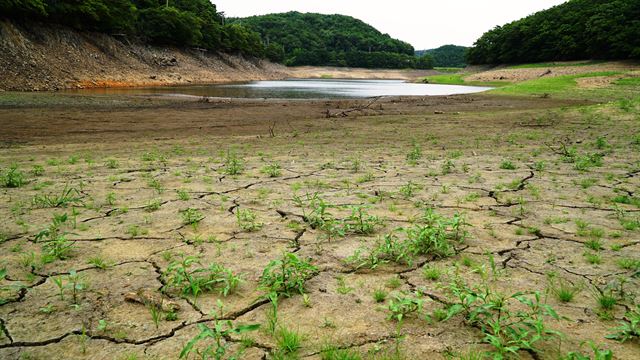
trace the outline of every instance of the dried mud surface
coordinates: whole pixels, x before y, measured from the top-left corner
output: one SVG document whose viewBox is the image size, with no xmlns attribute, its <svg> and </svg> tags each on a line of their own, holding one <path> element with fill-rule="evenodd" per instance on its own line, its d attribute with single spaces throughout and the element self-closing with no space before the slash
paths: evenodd
<svg viewBox="0 0 640 360">
<path fill-rule="evenodd" d="M 305 335 L 298 358 L 319 359 L 324 343 L 371 354 L 394 346 L 399 335 L 397 324 L 373 297 L 374 290 L 385 289 L 389 294 L 420 289 L 425 295 L 425 311 L 439 310 L 454 301 L 445 287 L 456 274 L 471 283 L 480 283 L 488 267 L 488 253 L 493 255 L 500 274 L 490 286 L 505 293 L 539 291 L 547 294 L 549 272 L 583 288 L 571 303 L 561 303 L 550 293 L 544 297 L 565 319 L 548 324 L 566 335 L 561 343 L 547 343 L 535 358 L 554 359 L 561 353 L 577 350 L 587 340 L 613 350 L 617 359 L 636 359 L 640 354 L 637 342 L 620 343 L 605 339 L 630 306 L 622 301 L 604 319 L 593 295 L 623 275 L 628 281 L 625 288 L 633 294 L 640 284 L 637 274 L 617 266 L 620 259 L 640 260 L 640 232 L 622 227 L 620 213 L 630 220 L 640 215 L 638 206 L 611 202 L 618 195 L 637 198 L 640 179 L 640 154 L 632 139 L 638 125 L 638 115 L 610 105 L 595 105 L 549 99 L 465 95 L 446 97 L 381 99 L 363 111 L 348 111 L 368 105 L 368 101 L 193 101 L 123 96 L 118 103 L 0 108 L 1 168 L 17 162 L 30 182 L 19 189 L 0 188 L 0 268 L 7 268 L 7 277 L 0 281 L 0 359 L 176 359 L 202 323 L 210 325 L 218 299 L 225 304 L 221 317 L 239 324 L 265 323 L 270 307 L 258 285 L 264 266 L 288 251 L 309 260 L 320 270 L 307 283 L 308 307 L 299 295 L 279 300 L 278 322 Z M 415 220 L 428 207 L 445 216 L 463 213 L 469 234 L 453 256 L 441 259 L 417 257 L 412 265 L 385 264 L 373 270 L 357 269 L 344 261 L 358 249 L 372 247 L 380 237 Z M 204 264 L 218 263 L 242 275 L 244 281 L 233 294 L 203 293 L 196 299 L 169 294 L 180 307 L 177 320 L 153 323 L 149 310 L 142 304 L 125 301 L 126 294 L 144 289 L 159 293 L 167 266 L 182 255 L 200 255 Z M 486 350 L 480 331 L 459 317 L 443 322 L 427 322 L 423 316 L 411 316 L 402 322 L 400 347 L 407 359 L 439 359 L 454 353 Z M 48 226 L 54 214 L 74 214 L 72 208 L 37 208 L 32 201 L 37 194 L 59 194 L 67 186 L 80 190 L 82 205 L 75 206 L 74 227 L 66 237 L 75 242 L 70 258 L 40 265 L 41 247 L 34 235 Z M 333 206 L 329 211 L 337 218 L 349 216 L 348 206 L 361 206 L 384 221 L 372 234 L 330 238 L 305 222 L 304 211 L 293 197 L 316 194 Z M 263 329 L 248 334 L 252 342 L 227 337 L 232 350 L 248 343 L 243 359 L 268 359 L 278 346 L 276 340 Z M 565 141 L 581 153 L 603 153 L 603 165 L 579 171 L 551 149 Z M 54 280 L 74 269 L 89 287 L 78 294 L 78 306 L 71 306 L 70 292 L 61 300 Z M 235 213 L 250 209 L 264 226 L 254 233 L 241 230 Z M 237 175 L 224 174 L 224 158 L 230 149 L 242 159 L 244 171 Z M 591 264 L 585 259 L 586 243 L 596 237 L 603 245 L 600 264 Z M 183 224 L 181 210 L 197 209 L 205 216 L 196 228 Z M 428 280 L 423 274 L 424 265 L 442 269 L 440 281 Z M 278 177 L 269 177 L 260 170 L 273 162 L 283 168 Z M 413 165 L 406 160 L 416 142 L 423 154 Z M 103 259 L 110 266 L 100 270 L 90 259 Z M 410 183 L 417 187 L 409 196 L 400 189 Z M 29 173 L 35 164 L 44 167 L 42 175 Z M 597 137 L 606 137 L 607 147 L 596 146 Z M 503 169 L 504 161 L 512 162 L 514 169 Z M 189 195 L 180 199 L 178 189 Z M 155 200 L 158 209 L 147 208 Z"/>
</svg>

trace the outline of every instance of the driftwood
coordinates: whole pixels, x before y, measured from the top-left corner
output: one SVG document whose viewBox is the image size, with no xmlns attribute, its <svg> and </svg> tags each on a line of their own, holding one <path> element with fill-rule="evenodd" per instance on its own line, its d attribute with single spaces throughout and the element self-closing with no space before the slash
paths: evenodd
<svg viewBox="0 0 640 360">
<path fill-rule="evenodd" d="M 569 149 L 572 142 L 568 137 L 559 138 L 555 139 L 553 143 L 544 142 L 544 145 L 551 150 L 554 154 L 566 157 L 574 157 L 573 153 Z"/>
<path fill-rule="evenodd" d="M 269 127 L 269 133 L 271 138 L 275 137 L 275 134 L 274 129 L 276 125 L 276 124 L 275 120 Z"/>
<path fill-rule="evenodd" d="M 328 108 L 325 112 L 325 118 L 331 118 L 348 117 L 350 113 L 359 112 L 370 109 L 376 102 L 380 100 L 384 96 L 377 96 L 379 97 L 374 97 L 366 104 L 353 108 L 334 113 L 332 113 Z"/>
</svg>

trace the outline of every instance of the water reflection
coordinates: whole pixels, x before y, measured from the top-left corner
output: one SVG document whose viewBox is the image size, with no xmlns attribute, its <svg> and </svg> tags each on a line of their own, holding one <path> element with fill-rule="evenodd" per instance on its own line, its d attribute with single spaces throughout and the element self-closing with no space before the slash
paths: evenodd
<svg viewBox="0 0 640 360">
<path fill-rule="evenodd" d="M 400 80 L 347 80 L 325 79 L 292 79 L 279 81 L 257 81 L 244 83 L 217 85 L 181 86 L 172 86 L 145 88 L 119 88 L 76 90 L 73 92 L 86 92 L 106 94 L 168 94 L 215 97 L 242 98 L 271 98 L 296 99 L 362 98 L 380 96 L 409 96 L 448 95 L 474 93 L 485 91 L 492 88 L 469 86 L 408 83 Z"/>
</svg>

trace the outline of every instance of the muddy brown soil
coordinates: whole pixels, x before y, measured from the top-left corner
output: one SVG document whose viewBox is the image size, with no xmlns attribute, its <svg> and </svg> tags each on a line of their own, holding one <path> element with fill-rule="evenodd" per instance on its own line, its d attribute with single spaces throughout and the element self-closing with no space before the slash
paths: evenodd
<svg viewBox="0 0 640 360">
<path fill-rule="evenodd" d="M 307 296 L 281 297 L 278 306 L 278 326 L 301 333 L 302 345 L 289 358 L 320 359 L 327 345 L 355 351 L 372 360 L 392 353 L 406 359 L 442 359 L 490 350 L 480 330 L 458 315 L 444 322 L 425 317 L 456 302 L 449 286 L 458 278 L 505 294 L 538 292 L 564 318 L 547 322 L 547 326 L 563 333 L 562 341 L 546 341 L 537 353 L 519 351 L 520 358 L 556 359 L 570 351 L 587 351 L 586 340 L 613 351 L 617 359 L 638 359 L 640 352 L 636 341 L 623 343 L 605 338 L 633 305 L 629 297 L 639 291 L 638 269 L 619 265 L 640 261 L 640 231 L 625 224 L 638 220 L 637 192 L 640 187 L 640 153 L 635 141 L 639 109 L 546 98 L 513 98 L 488 95 L 337 101 L 190 100 L 152 97 L 121 97 L 48 94 L 29 103 L 0 107 L 0 169 L 16 162 L 28 181 L 20 188 L 0 188 L 0 268 L 7 271 L 0 283 L 0 359 L 176 359 L 202 323 L 211 327 L 218 300 L 225 304 L 216 316 L 242 324 L 262 324 L 261 330 L 225 338 L 231 352 L 246 349 L 241 359 L 270 359 L 279 350 L 278 339 L 266 330 L 271 307 L 258 283 L 266 265 L 287 252 L 308 260 L 319 269 L 306 283 Z M 429 208 L 448 218 L 457 213 L 465 218 L 468 235 L 447 257 L 416 256 L 410 264 L 385 263 L 374 269 L 357 268 L 347 260 L 359 250 L 365 252 L 396 228 L 409 227 Z M 207 291 L 196 298 L 169 291 L 161 294 L 169 264 L 188 255 L 199 256 L 203 264 L 217 263 L 242 276 L 244 282 L 230 295 Z M 347 219 L 354 205 L 379 218 L 373 233 L 332 236 L 308 223 L 305 198 L 314 194 L 325 200 L 334 219 Z M 72 246 L 69 258 L 42 263 L 43 244 L 35 236 L 50 225 L 53 215 L 65 213 L 73 219 L 64 225 Z M 177 319 L 154 321 L 147 305 L 126 300 L 128 293 L 151 292 L 178 305 Z M 424 311 L 397 322 L 389 319 L 389 298 L 403 293 L 422 294 Z M 79 202 L 55 208 L 38 205 L 37 196 L 61 194 L 65 187 L 78 190 Z M 600 165 L 580 167 L 557 153 L 563 144 L 575 148 L 578 156 L 596 153 L 603 157 Z M 625 294 L 611 310 L 601 310 L 595 298 L 624 278 Z M 550 275 L 579 289 L 571 302 L 562 302 L 554 294 Z M 252 210 L 262 227 L 251 233 L 239 227 L 237 211 Z M 72 289 L 64 288 L 62 297 L 54 281 L 67 278 L 74 269 L 83 285 L 73 300 Z M 195 208 L 203 217 L 196 227 L 184 223 L 182 211 Z M 240 174 L 226 172 L 228 154 L 233 152 L 242 163 Z M 281 172 L 272 177 L 263 170 L 269 164 L 278 164 Z M 439 268 L 440 279 L 425 277 L 425 269 Z M 376 290 L 387 293 L 387 300 L 377 303 L 373 295 Z M 622 196 L 629 202 L 613 201 Z"/>
<path fill-rule="evenodd" d="M 128 96 L 124 99 L 112 96 L 101 96 L 88 97 L 95 102 L 86 105 L 86 96 L 55 94 L 35 94 L 35 104 L 40 103 L 39 98 L 54 98 L 57 102 L 48 102 L 26 111 L 22 105 L 0 107 L 0 125 L 3 131 L 0 141 L 11 143 L 30 143 L 59 144 L 104 142 L 108 143 L 133 142 L 190 138 L 195 135 L 219 137 L 244 136 L 270 137 L 270 128 L 277 135 L 283 136 L 329 129 L 339 129 L 342 125 L 367 116 L 385 117 L 410 116 L 425 116 L 425 126 L 432 121 L 452 118 L 464 118 L 460 112 L 466 112 L 553 108 L 565 106 L 577 106 L 588 102 L 518 97 L 509 98 L 483 95 L 462 95 L 439 97 L 393 97 L 376 100 L 298 100 L 204 99 L 182 99 L 167 97 Z"/>
</svg>

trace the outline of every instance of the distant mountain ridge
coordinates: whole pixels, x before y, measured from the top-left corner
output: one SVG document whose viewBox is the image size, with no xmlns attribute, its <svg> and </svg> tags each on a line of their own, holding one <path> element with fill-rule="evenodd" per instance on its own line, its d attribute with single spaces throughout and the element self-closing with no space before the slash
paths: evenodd
<svg viewBox="0 0 640 360">
<path fill-rule="evenodd" d="M 427 62 L 421 62 L 415 57 L 414 49 L 410 44 L 396 39 L 353 17 L 342 15 L 329 15 L 310 13 L 289 12 L 275 14 L 229 19 L 230 23 L 239 24 L 259 34 L 269 50 L 266 55 L 273 61 L 278 61 L 290 66 L 310 65 L 315 66 L 342 66 L 372 68 L 420 68 L 432 66 Z"/>
<path fill-rule="evenodd" d="M 445 45 L 434 49 L 424 50 L 419 50 L 415 52 L 417 56 L 430 55 L 433 59 L 433 65 L 436 67 L 464 67 L 467 65 L 466 58 L 467 47 L 455 45 Z"/>
</svg>

